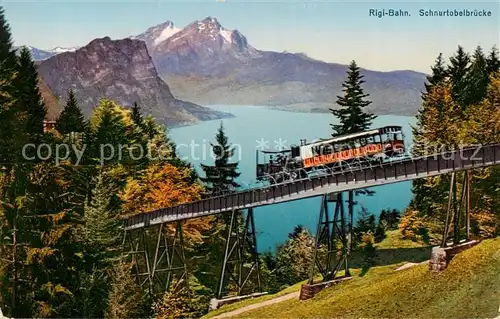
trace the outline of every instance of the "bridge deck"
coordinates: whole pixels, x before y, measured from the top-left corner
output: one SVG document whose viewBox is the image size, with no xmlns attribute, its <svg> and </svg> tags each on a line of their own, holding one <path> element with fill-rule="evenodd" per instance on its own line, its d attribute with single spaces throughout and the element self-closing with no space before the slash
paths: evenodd
<svg viewBox="0 0 500 319">
<path fill-rule="evenodd" d="M 398 162 L 388 163 L 379 166 L 353 170 L 349 172 L 332 174 L 287 182 L 282 184 L 247 190 L 223 196 L 215 197 L 135 215 L 128 218 L 125 222 L 124 229 L 128 230 L 145 227 L 152 225 L 216 214 L 233 210 L 255 207 L 313 197 L 328 193 L 345 191 L 406 181 L 474 168 L 486 167 L 500 164 L 500 144 L 492 144 L 414 158 Z"/>
</svg>

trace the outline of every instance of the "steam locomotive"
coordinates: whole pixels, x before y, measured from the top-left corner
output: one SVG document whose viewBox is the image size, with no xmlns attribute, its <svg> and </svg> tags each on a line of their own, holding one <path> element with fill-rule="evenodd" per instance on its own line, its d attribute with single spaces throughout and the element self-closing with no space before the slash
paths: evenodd
<svg viewBox="0 0 500 319">
<path fill-rule="evenodd" d="M 366 166 L 383 163 L 389 160 L 402 157 L 405 153 L 404 134 L 401 126 L 387 126 L 357 133 L 339 136 L 310 143 L 301 140 L 301 146 L 293 145 L 289 150 L 275 151 L 256 151 L 256 174 L 258 180 L 266 180 L 273 184 L 289 180 L 305 178 L 318 173 L 324 173 L 328 171 L 339 171 L 362 166 Z M 263 163 L 259 162 L 263 157 Z"/>
</svg>

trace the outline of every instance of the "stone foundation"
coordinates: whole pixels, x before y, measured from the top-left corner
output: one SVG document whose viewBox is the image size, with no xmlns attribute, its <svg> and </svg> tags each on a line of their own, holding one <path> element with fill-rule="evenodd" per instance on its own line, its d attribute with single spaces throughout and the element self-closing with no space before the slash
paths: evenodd
<svg viewBox="0 0 500 319">
<path fill-rule="evenodd" d="M 450 247 L 443 248 L 439 247 L 432 247 L 431 258 L 429 262 L 429 267 L 430 271 L 434 272 L 438 272 L 444 270 L 453 257 L 463 251 L 476 245 L 481 241 L 475 240 L 470 241 L 461 243 L 457 245 Z"/>
<path fill-rule="evenodd" d="M 307 284 L 303 284 L 300 291 L 299 300 L 306 300 L 312 298 L 318 293 L 325 288 L 326 288 L 338 283 L 353 278 L 351 277 L 342 277 L 330 281 L 317 283 L 311 285 Z"/>
<path fill-rule="evenodd" d="M 221 299 L 214 299 L 216 298 L 211 299 L 209 309 L 210 311 L 213 310 L 217 309 L 224 305 L 229 304 L 230 304 L 243 300 L 258 297 L 267 294 L 267 292 L 264 292 L 260 293 L 255 293 L 247 295 L 241 296 L 229 297 Z"/>
</svg>

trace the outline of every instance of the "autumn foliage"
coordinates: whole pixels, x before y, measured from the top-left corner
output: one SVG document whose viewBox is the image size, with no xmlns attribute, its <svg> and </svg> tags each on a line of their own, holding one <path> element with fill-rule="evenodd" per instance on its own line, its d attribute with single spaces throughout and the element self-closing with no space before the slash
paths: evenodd
<svg viewBox="0 0 500 319">
<path fill-rule="evenodd" d="M 151 165 L 138 178 L 130 177 L 127 181 L 126 187 L 120 195 L 123 202 L 123 217 L 143 212 L 148 212 L 157 209 L 174 206 L 180 204 L 194 201 L 200 199 L 201 185 L 194 183 L 190 180 L 191 170 L 187 168 L 179 168 L 167 163 Z M 183 225 L 183 230 L 187 239 L 193 242 L 199 242 L 202 238 L 202 232 L 210 228 L 210 216 L 205 218 L 191 219 L 186 221 Z M 169 224 L 172 230 L 175 225 Z"/>
<path fill-rule="evenodd" d="M 496 143 L 500 142 L 500 71 L 492 69 L 486 82 L 475 78 L 479 73 L 470 71 L 479 69 L 476 64 L 482 62 L 481 50 L 476 50 L 470 70 L 466 67 L 468 58 L 462 56 L 464 52 L 459 50 L 460 59 L 451 59 L 452 63 L 447 72 L 438 76 L 439 81 L 431 81 L 431 85 L 426 86 L 427 90 L 422 107 L 417 117 L 417 125 L 414 129 L 414 154 L 419 155 L 432 154 L 447 149 L 455 149 L 475 145 Z M 442 229 L 446 215 L 450 177 L 443 175 L 421 180 L 415 180 L 413 186 L 414 198 L 411 205 L 402 218 L 400 224 L 400 228 L 404 237 L 415 240 L 422 239 L 422 232 L 427 231 L 432 238 L 432 230 Z M 483 237 L 495 236 L 499 232 L 500 210 L 499 186 L 500 180 L 500 170 L 494 166 L 489 168 L 471 170 L 470 189 L 471 216 L 474 234 Z M 463 173 L 458 173 L 456 177 L 457 183 L 456 198 L 461 199 Z M 488 63 L 496 66 L 498 58 L 492 54 Z M 480 83 L 484 86 L 484 90 L 477 87 Z M 459 73 L 456 68 L 465 68 Z M 460 79 L 454 78 L 461 74 Z"/>
</svg>

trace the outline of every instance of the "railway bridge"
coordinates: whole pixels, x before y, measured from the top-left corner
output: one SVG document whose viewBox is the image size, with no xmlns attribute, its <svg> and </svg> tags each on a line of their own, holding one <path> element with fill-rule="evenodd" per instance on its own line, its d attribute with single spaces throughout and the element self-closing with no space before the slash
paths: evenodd
<svg viewBox="0 0 500 319">
<path fill-rule="evenodd" d="M 469 239 L 470 220 L 469 215 L 469 200 L 470 186 L 468 182 L 469 170 L 500 165 L 500 143 L 496 144 L 480 145 L 423 156 L 413 157 L 375 166 L 353 168 L 347 171 L 337 172 L 331 171 L 318 176 L 258 187 L 140 214 L 129 217 L 124 224 L 124 253 L 132 257 L 135 263 L 135 272 L 143 288 L 151 293 L 174 289 L 173 282 L 187 284 L 188 273 L 183 240 L 183 222 L 188 219 L 219 214 L 230 214 L 229 228 L 216 298 L 220 299 L 226 296 L 229 283 L 237 287 L 238 295 L 243 295 L 258 292 L 261 288 L 254 219 L 254 209 L 262 206 L 320 196 L 322 197 L 321 206 L 319 210 L 313 262 L 310 266 L 309 284 L 313 286 L 313 277 L 316 269 L 321 273 L 323 283 L 349 277 L 349 258 L 351 250 L 351 237 L 353 222 L 353 194 L 354 190 L 446 174 L 451 174 L 451 183 L 446 221 L 441 247 L 460 245 L 461 229 L 465 229 L 465 238 Z M 460 200 L 456 199 L 457 172 L 465 172 Z M 330 212 L 328 203 L 333 203 L 335 208 Z M 340 270 L 344 270 L 344 276 L 338 277 Z M 237 217 L 242 210 L 243 220 Z M 344 208 L 346 200 L 348 205 Z"/>
</svg>

